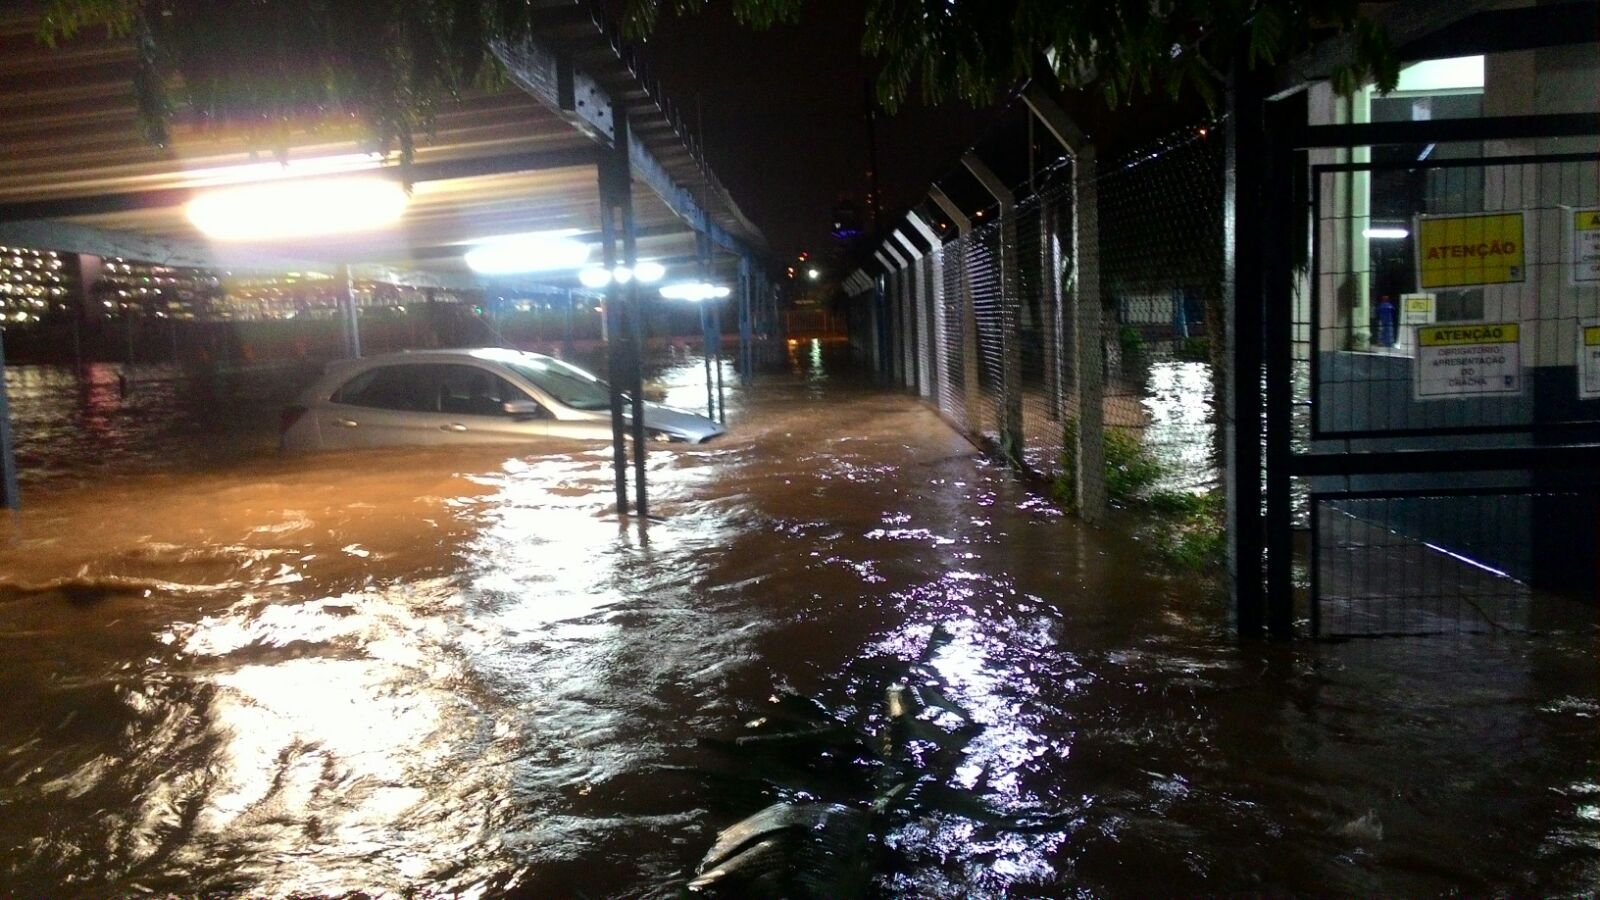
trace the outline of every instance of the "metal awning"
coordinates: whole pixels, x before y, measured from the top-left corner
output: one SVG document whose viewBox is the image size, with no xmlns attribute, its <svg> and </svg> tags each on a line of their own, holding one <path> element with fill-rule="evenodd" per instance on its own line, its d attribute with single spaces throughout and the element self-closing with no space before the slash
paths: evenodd
<svg viewBox="0 0 1600 900">
<path fill-rule="evenodd" d="M 208 244 L 186 219 L 183 206 L 196 189 L 279 165 L 272 152 L 251 151 L 243 134 L 174 119 L 167 147 L 155 147 L 141 135 L 133 86 L 133 46 L 90 30 L 51 49 L 36 39 L 37 19 L 15 11 L 0 13 L 0 159 L 0 242 L 70 252 L 131 256 L 168 264 L 271 271 L 353 264 L 380 267 L 414 283 L 481 284 L 462 264 L 462 251 L 487 237 L 568 229 L 599 238 L 598 159 L 610 142 L 612 107 L 626 111 L 631 128 L 634 213 L 640 259 L 657 259 L 692 274 L 698 230 L 711 234 L 723 277 L 731 277 L 737 258 L 765 252 L 765 241 L 709 171 L 671 104 L 655 91 L 616 37 L 580 0 L 553 0 L 538 13 L 533 39 L 520 46 L 494 48 L 512 78 L 499 92 L 474 92 L 440 107 L 432 135 L 421 136 L 409 173 L 413 197 L 399 225 L 376 234 L 248 245 Z M 374 169 L 402 178 L 398 163 L 362 155 L 354 136 L 325 128 L 289 136 L 289 161 L 320 160 L 332 168 Z M 525 279 L 575 286 L 571 272 Z"/>
</svg>

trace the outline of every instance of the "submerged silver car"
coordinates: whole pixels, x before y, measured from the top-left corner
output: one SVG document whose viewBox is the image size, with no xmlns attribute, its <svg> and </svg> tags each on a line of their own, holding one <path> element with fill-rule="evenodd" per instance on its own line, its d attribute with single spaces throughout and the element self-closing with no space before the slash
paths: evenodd
<svg viewBox="0 0 1600 900">
<path fill-rule="evenodd" d="M 334 364 L 297 404 L 284 409 L 280 432 L 282 450 L 291 451 L 406 445 L 519 442 L 540 439 L 611 440 L 608 384 L 581 368 L 547 356 L 502 348 L 397 353 Z M 647 402 L 644 417 L 648 436 L 655 441 L 703 443 L 726 431 L 709 418 Z"/>
</svg>

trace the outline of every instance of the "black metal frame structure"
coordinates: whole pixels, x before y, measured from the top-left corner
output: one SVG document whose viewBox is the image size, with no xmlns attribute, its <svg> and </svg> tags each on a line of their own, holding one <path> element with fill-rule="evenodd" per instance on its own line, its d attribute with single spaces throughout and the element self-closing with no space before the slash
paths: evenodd
<svg viewBox="0 0 1600 900">
<path fill-rule="evenodd" d="M 1527 434 L 1527 442 L 1511 447 L 1296 451 L 1293 446 L 1294 258 L 1302 217 L 1316 213 L 1314 182 L 1296 176 L 1309 168 L 1305 154 L 1310 149 L 1600 135 L 1600 115 L 1547 115 L 1300 127 L 1291 123 L 1304 121 L 1304 105 L 1281 101 L 1261 104 L 1259 118 L 1234 123 L 1245 149 L 1253 149 L 1251 132 L 1263 143 L 1261 158 L 1237 151 L 1230 160 L 1230 172 L 1243 172 L 1256 162 L 1264 173 L 1255 194 L 1238 189 L 1231 193 L 1241 205 L 1253 196 L 1260 223 L 1235 219 L 1234 297 L 1250 299 L 1235 307 L 1234 397 L 1240 419 L 1231 444 L 1244 490 L 1230 500 L 1238 509 L 1235 537 L 1241 561 L 1258 548 L 1265 557 L 1265 582 L 1260 593 L 1242 570 L 1236 588 L 1239 630 L 1246 635 L 1265 629 L 1275 637 L 1294 635 L 1294 515 L 1292 484 L 1296 478 L 1474 472 L 1526 475 L 1537 483 L 1548 473 L 1594 468 L 1600 445 L 1574 440 L 1593 436 L 1593 423 L 1417 429 L 1375 432 L 1313 432 L 1314 439 L 1374 437 L 1429 438 L 1460 434 Z M 1247 514 L 1258 496 L 1249 490 L 1253 481 L 1245 467 L 1253 464 L 1255 448 L 1264 445 L 1264 517 Z M 1568 154 L 1539 157 L 1495 157 L 1460 162 L 1465 165 L 1600 159 L 1596 154 Z M 1314 492 L 1313 501 L 1339 496 L 1404 496 L 1442 493 L 1401 488 L 1374 492 Z M 1372 163 L 1319 166 L 1314 171 L 1352 171 L 1376 168 Z M 1313 634 L 1320 628 L 1316 574 L 1312 575 Z M 1264 405 L 1255 408 L 1252 384 L 1264 383 Z M 1256 420 L 1264 426 L 1264 442 L 1246 425 Z M 1261 262 L 1245 259 L 1244 250 L 1257 250 Z M 1265 409 L 1259 421 L 1250 414 L 1251 408 Z M 1312 406 L 1313 430 L 1319 416 Z"/>
</svg>

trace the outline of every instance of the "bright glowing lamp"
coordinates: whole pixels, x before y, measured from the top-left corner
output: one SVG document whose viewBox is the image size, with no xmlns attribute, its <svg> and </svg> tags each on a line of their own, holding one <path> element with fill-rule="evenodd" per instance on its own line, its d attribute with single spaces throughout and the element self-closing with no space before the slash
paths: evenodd
<svg viewBox="0 0 1600 900">
<path fill-rule="evenodd" d="M 218 241 L 267 241 L 374 230 L 398 221 L 410 199 L 401 185 L 393 180 L 369 177 L 350 177 L 279 181 L 208 190 L 192 199 L 185 208 L 188 218 L 205 236 Z"/>
<path fill-rule="evenodd" d="M 613 280 L 619 284 L 626 284 L 634 280 L 644 283 L 655 283 L 665 276 L 665 267 L 655 261 L 642 261 L 631 269 L 620 265 L 610 271 L 598 266 L 590 266 L 580 271 L 578 277 L 581 284 L 589 289 L 601 289 L 610 285 Z"/>
<path fill-rule="evenodd" d="M 683 282 L 668 285 L 661 288 L 660 293 L 663 298 L 696 302 L 702 302 L 706 300 L 726 298 L 731 294 L 731 289 L 724 286 L 717 286 L 702 282 Z"/>
<path fill-rule="evenodd" d="M 582 233 L 576 230 L 519 234 L 495 238 L 485 241 L 463 255 L 467 265 L 478 274 L 495 275 L 573 269 L 580 269 L 587 260 L 593 247 L 586 242 L 573 239 L 574 235 Z"/>
<path fill-rule="evenodd" d="M 819 279 L 821 275 L 820 271 L 815 268 L 810 268 L 807 273 L 809 279 L 814 281 Z"/>
<path fill-rule="evenodd" d="M 1363 230 L 1364 236 L 1370 239 L 1389 240 L 1405 239 L 1410 234 L 1407 229 L 1399 227 L 1374 227 Z"/>
</svg>

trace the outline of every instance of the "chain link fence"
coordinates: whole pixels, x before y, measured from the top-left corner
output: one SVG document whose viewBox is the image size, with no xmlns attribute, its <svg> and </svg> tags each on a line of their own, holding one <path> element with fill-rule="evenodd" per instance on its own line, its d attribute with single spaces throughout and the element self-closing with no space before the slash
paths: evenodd
<svg viewBox="0 0 1600 900">
<path fill-rule="evenodd" d="M 929 237 L 930 250 L 896 238 L 878 256 L 883 275 L 854 282 L 862 301 L 853 304 L 852 336 L 856 349 L 890 379 L 922 397 L 950 423 L 996 454 L 1052 483 L 1057 498 L 1091 518 L 1108 507 L 1152 504 L 1194 524 L 1203 520 L 1211 536 L 1220 541 L 1217 417 L 1223 273 L 1223 141 L 1220 133 L 1198 125 L 1115 162 L 1063 162 L 1035 178 L 1033 192 L 1003 206 L 995 218 L 958 224 L 954 240 Z"/>
</svg>

